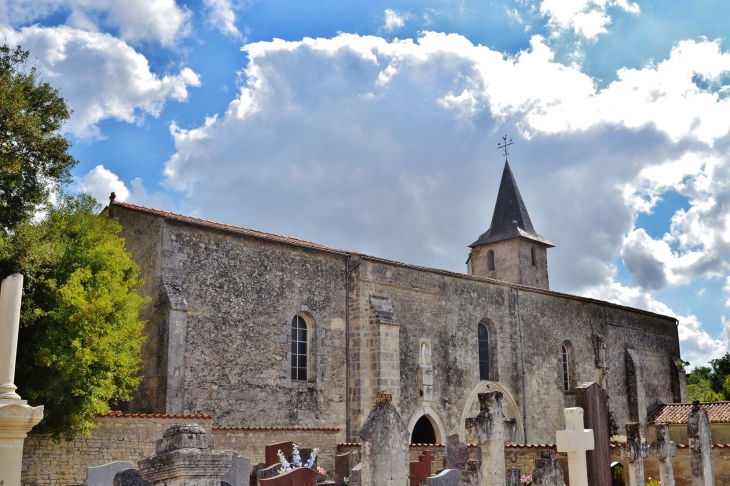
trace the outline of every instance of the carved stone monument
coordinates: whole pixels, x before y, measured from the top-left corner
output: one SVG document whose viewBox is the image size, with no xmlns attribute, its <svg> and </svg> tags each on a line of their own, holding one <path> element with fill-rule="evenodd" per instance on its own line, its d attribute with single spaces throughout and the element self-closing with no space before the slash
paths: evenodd
<svg viewBox="0 0 730 486">
<path fill-rule="evenodd" d="M 470 434 L 475 437 L 480 448 L 482 456 L 481 461 L 481 475 L 484 486 L 503 486 L 505 482 L 505 467 L 504 446 L 505 442 L 504 427 L 504 421 L 502 409 L 503 394 L 498 391 L 484 393 L 480 393 L 478 397 L 480 405 L 480 414 L 475 418 L 468 418 L 465 425 Z"/>
<path fill-rule="evenodd" d="M 362 427 L 359 435 L 361 442 L 361 465 L 360 480 L 362 486 L 405 486 L 409 481 L 409 434 L 406 426 L 392 403 L 392 395 L 387 391 L 380 391 L 376 398 L 376 403 Z"/>
<path fill-rule="evenodd" d="M 670 440 L 669 427 L 667 424 L 655 424 L 656 434 L 656 440 L 649 446 L 649 455 L 659 460 L 660 480 L 662 486 L 675 486 L 673 467 L 673 459 L 676 455 L 676 447 L 674 442 Z"/>
<path fill-rule="evenodd" d="M 578 407 L 564 409 L 566 426 L 566 430 L 558 431 L 556 435 L 557 452 L 566 452 L 568 456 L 569 477 L 572 486 L 588 486 L 588 476 L 586 456 L 586 452 L 594 448 L 594 438 L 593 431 L 589 429 L 584 429 L 583 409 Z"/>
<path fill-rule="evenodd" d="M 446 437 L 445 452 L 443 460 L 443 469 L 457 469 L 461 471 L 465 471 L 469 456 L 468 446 L 459 440 L 459 435 L 455 433 Z"/>
<path fill-rule="evenodd" d="M 646 444 L 642 441 L 641 432 L 641 425 L 637 422 L 631 422 L 626 424 L 626 430 L 627 442 L 621 446 L 621 454 L 622 458 L 628 460 L 628 474 L 630 486 L 645 486 L 645 481 L 643 459 L 648 456 L 648 449 Z"/>
<path fill-rule="evenodd" d="M 576 406 L 584 409 L 584 428 L 593 430 L 594 442 L 594 448 L 586 453 L 586 458 L 588 473 L 588 485 L 593 486 L 612 486 L 610 451 L 610 438 L 608 401 L 606 392 L 598 383 L 591 382 L 581 384 L 575 388 L 576 398 Z"/>
<path fill-rule="evenodd" d="M 541 458 L 535 461 L 536 466 L 532 474 L 533 486 L 564 486 L 565 483 L 563 471 L 558 460 L 555 456 L 555 452 L 551 450 L 541 452 Z"/>
<path fill-rule="evenodd" d="M 21 486 L 21 471 L 24 439 L 29 431 L 43 419 L 43 406 L 32 407 L 15 392 L 14 378 L 22 294 L 23 276 L 15 273 L 3 280 L 0 289 L 0 484 L 7 486 Z"/>
<path fill-rule="evenodd" d="M 710 426 L 706 410 L 701 407 L 699 401 L 695 401 L 691 410 L 688 416 L 687 429 L 690 451 L 690 457 L 692 480 L 692 486 L 712 486 L 714 483 L 714 472 L 712 456 L 712 446 Z"/>
</svg>

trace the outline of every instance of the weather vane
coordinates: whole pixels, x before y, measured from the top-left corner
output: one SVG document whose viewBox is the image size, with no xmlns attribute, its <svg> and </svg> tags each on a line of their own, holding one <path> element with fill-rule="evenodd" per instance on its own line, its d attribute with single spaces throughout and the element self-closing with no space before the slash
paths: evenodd
<svg viewBox="0 0 730 486">
<path fill-rule="evenodd" d="M 512 139 L 511 137 L 508 144 L 507 139 L 507 135 L 503 136 L 503 143 L 498 143 L 498 149 L 502 149 L 504 151 L 505 161 L 507 161 L 507 156 L 509 155 L 508 148 L 510 146 L 513 144 Z"/>
</svg>

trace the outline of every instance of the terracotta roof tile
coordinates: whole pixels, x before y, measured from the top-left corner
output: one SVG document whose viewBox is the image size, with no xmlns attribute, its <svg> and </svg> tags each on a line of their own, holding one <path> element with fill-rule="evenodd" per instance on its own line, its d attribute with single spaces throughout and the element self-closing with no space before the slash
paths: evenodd
<svg viewBox="0 0 730 486">
<path fill-rule="evenodd" d="M 692 408 L 692 403 L 677 403 L 673 404 L 663 404 L 658 406 L 647 419 L 648 423 L 653 424 L 657 423 L 678 424 L 686 424 L 688 416 Z M 708 417 L 710 423 L 730 423 L 730 401 L 724 402 L 713 402 L 701 403 L 701 407 L 707 411 Z"/>
<path fill-rule="evenodd" d="M 157 216 L 173 221 L 220 230 L 250 237 L 264 239 L 277 242 L 336 254 L 344 256 L 361 256 L 371 261 L 394 265 L 456 277 L 490 282 L 501 285 L 547 294 L 554 295 L 569 299 L 609 306 L 673 321 L 677 325 L 677 320 L 672 317 L 601 300 L 534 287 L 507 282 L 489 278 L 441 269 L 405 263 L 380 257 L 376 257 L 355 252 L 351 252 L 292 237 L 284 236 L 226 224 L 156 209 L 123 202 L 114 202 L 113 205 Z"/>
<path fill-rule="evenodd" d="M 185 419 L 214 419 L 215 415 L 203 414 L 155 414 L 133 413 L 126 413 L 119 411 L 112 411 L 108 413 L 96 415 L 99 417 L 107 417 L 130 418 L 142 418 Z"/>
</svg>

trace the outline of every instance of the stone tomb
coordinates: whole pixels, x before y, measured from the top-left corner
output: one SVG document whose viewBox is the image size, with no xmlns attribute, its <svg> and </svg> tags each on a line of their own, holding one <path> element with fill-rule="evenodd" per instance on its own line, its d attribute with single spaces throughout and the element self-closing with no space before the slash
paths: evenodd
<svg viewBox="0 0 730 486">
<path fill-rule="evenodd" d="M 466 470 L 466 466 L 469 459 L 469 453 L 468 446 L 459 440 L 459 435 L 455 433 L 446 437 L 445 452 L 443 460 L 443 469 L 456 469 L 462 471 Z"/>
<path fill-rule="evenodd" d="M 262 486 L 316 486 L 317 473 L 315 470 L 307 468 L 295 468 L 292 471 L 277 475 L 268 479 L 260 479 L 258 483 Z"/>
<path fill-rule="evenodd" d="M 232 455 L 232 460 L 230 469 L 221 477 L 221 481 L 225 481 L 232 486 L 250 486 L 250 459 L 247 457 L 240 456 L 235 452 L 229 451 Z"/>
<path fill-rule="evenodd" d="M 284 455 L 287 460 L 290 460 L 293 450 L 293 442 L 289 441 L 278 443 L 267 445 L 265 447 L 265 462 L 266 468 L 275 464 L 280 464 L 280 460 L 278 456 L 279 449 Z"/>
<path fill-rule="evenodd" d="M 432 474 L 432 463 L 435 458 L 428 449 L 422 455 L 418 456 L 418 462 L 409 462 L 409 474 L 410 486 L 419 486 L 422 484 L 426 483 L 426 479 Z"/>
<path fill-rule="evenodd" d="M 132 469 L 133 467 L 132 463 L 123 461 L 115 461 L 101 466 L 93 467 L 87 467 L 86 476 L 86 486 L 109 486 L 113 484 L 115 476 L 118 472 L 127 469 Z"/>
<path fill-rule="evenodd" d="M 151 486 L 151 484 L 144 479 L 139 471 L 134 469 L 124 469 L 124 470 L 117 472 L 113 480 L 113 486 Z"/>
<path fill-rule="evenodd" d="M 258 470 L 256 474 L 259 485 L 261 480 L 268 479 L 275 477 L 278 473 L 281 468 L 281 464 L 277 463 L 265 468 Z"/>
<path fill-rule="evenodd" d="M 435 476 L 431 476 L 426 479 L 426 483 L 430 486 L 459 486 L 461 481 L 461 473 L 459 470 L 451 469 L 445 469 Z"/>
</svg>

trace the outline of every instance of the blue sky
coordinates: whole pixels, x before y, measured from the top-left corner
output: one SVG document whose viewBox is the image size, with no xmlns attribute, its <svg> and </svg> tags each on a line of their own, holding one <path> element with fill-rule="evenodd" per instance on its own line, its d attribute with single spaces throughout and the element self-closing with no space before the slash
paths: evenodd
<svg viewBox="0 0 730 486">
<path fill-rule="evenodd" d="M 78 161 L 71 190 L 90 192 L 103 203 L 113 189 L 122 200 L 306 239 L 412 263 L 464 271 L 469 244 L 488 227 L 503 163 L 496 146 L 506 132 L 514 139 L 510 162 L 536 229 L 557 245 L 549 252 L 551 288 L 626 304 L 678 317 L 682 357 L 697 366 L 727 352 L 730 339 L 725 317 L 730 315 L 730 100 L 730 47 L 726 22 L 730 5 L 720 1 L 676 2 L 613 0 L 421 1 L 337 2 L 333 1 L 169 0 L 0 0 L 0 30 L 7 41 L 30 50 L 44 78 L 60 89 L 74 113 L 66 128 Z"/>
</svg>

